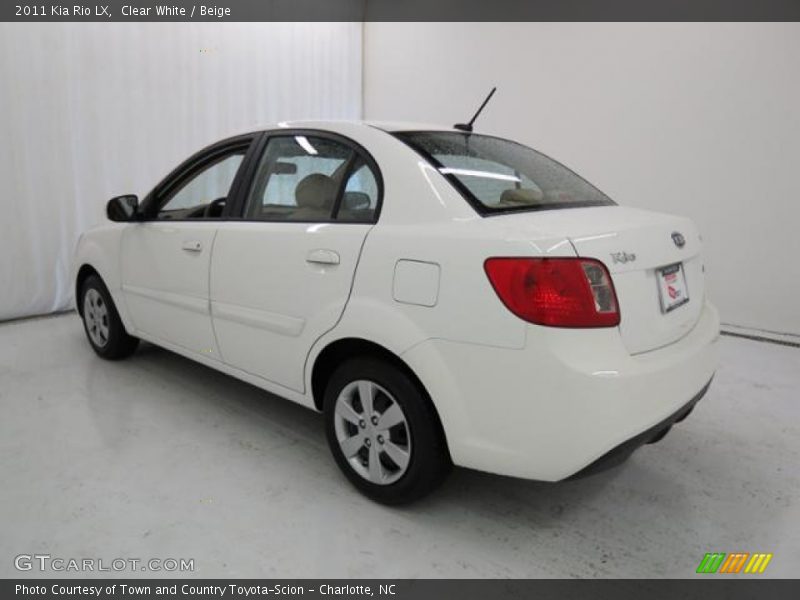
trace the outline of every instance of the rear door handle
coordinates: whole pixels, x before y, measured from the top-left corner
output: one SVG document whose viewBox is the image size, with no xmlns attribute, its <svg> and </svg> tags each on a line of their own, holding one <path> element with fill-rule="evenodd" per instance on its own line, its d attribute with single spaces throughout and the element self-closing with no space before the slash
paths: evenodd
<svg viewBox="0 0 800 600">
<path fill-rule="evenodd" d="M 332 250 L 324 249 L 316 249 L 309 252 L 306 259 L 306 262 L 314 264 L 319 264 L 338 265 L 340 262 L 340 258 L 339 254 Z"/>
<path fill-rule="evenodd" d="M 182 249 L 189 252 L 202 252 L 202 242 L 194 240 L 190 240 L 188 241 L 182 241 Z"/>
</svg>

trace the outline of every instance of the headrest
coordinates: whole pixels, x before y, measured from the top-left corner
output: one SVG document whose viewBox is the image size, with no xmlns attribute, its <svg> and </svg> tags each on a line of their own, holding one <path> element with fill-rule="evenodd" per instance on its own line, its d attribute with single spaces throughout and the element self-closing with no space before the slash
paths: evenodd
<svg viewBox="0 0 800 600">
<path fill-rule="evenodd" d="M 503 205 L 508 204 L 534 204 L 540 202 L 543 198 L 543 194 L 540 190 L 528 188 L 512 188 L 504 190 L 500 198 L 499 204 Z"/>
<path fill-rule="evenodd" d="M 342 209 L 347 210 L 362 210 L 370 208 L 370 197 L 367 193 L 354 191 L 349 191 L 344 193 L 342 200 Z"/>
<path fill-rule="evenodd" d="M 337 190 L 337 183 L 330 177 L 320 173 L 315 173 L 307 176 L 300 181 L 295 190 L 295 198 L 297 207 L 318 209 L 325 208 L 332 206 Z"/>
</svg>

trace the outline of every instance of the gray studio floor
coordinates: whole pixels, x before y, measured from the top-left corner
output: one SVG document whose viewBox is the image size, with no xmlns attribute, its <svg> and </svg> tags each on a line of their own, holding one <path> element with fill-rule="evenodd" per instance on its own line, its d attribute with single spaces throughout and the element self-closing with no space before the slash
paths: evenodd
<svg viewBox="0 0 800 600">
<path fill-rule="evenodd" d="M 722 366 L 711 391 L 692 416 L 658 445 L 645 447 L 621 468 L 588 479 L 558 484 L 542 484 L 457 470 L 436 496 L 409 508 L 392 509 L 372 504 L 352 490 L 329 458 L 319 415 L 149 344 L 130 359 L 116 364 L 99 360 L 90 350 L 76 315 L 0 324 L 0 518 L 0 577 L 14 577 L 13 556 L 46 552 L 55 557 L 193 558 L 198 577 L 432 577 L 691 576 L 706 551 L 770 552 L 775 555 L 764 576 L 797 576 L 800 552 L 800 349 L 728 337 L 721 339 Z"/>
</svg>

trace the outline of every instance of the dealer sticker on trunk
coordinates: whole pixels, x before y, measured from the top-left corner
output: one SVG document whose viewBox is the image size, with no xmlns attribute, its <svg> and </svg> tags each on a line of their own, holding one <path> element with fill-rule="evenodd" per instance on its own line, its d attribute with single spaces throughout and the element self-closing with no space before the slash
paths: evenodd
<svg viewBox="0 0 800 600">
<path fill-rule="evenodd" d="M 688 290 L 684 273 L 682 263 L 678 263 L 656 270 L 662 313 L 667 313 L 684 304 L 689 301 Z"/>
</svg>

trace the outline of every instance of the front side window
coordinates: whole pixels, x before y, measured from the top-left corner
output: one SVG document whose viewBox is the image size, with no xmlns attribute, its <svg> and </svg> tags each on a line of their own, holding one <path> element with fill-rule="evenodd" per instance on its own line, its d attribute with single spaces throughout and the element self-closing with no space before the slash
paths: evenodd
<svg viewBox="0 0 800 600">
<path fill-rule="evenodd" d="M 508 140 L 483 135 L 444 131 L 446 132 L 398 132 L 396 136 L 420 153 L 452 183 L 481 214 L 591 206 L 614 205 L 613 201 L 596 188 L 561 164 L 530 148 Z"/>
<path fill-rule="evenodd" d="M 260 161 L 246 204 L 245 218 L 252 220 L 313 222 L 325 222 L 335 220 L 353 222 L 371 221 L 374 217 L 378 196 L 376 180 L 370 168 L 350 146 L 332 139 L 301 134 L 271 137 Z"/>
<path fill-rule="evenodd" d="M 156 218 L 160 220 L 191 219 L 198 218 L 215 218 L 221 215 L 234 179 L 244 157 L 244 149 L 224 155 L 203 168 L 191 177 L 168 196 L 159 209 Z"/>
</svg>

